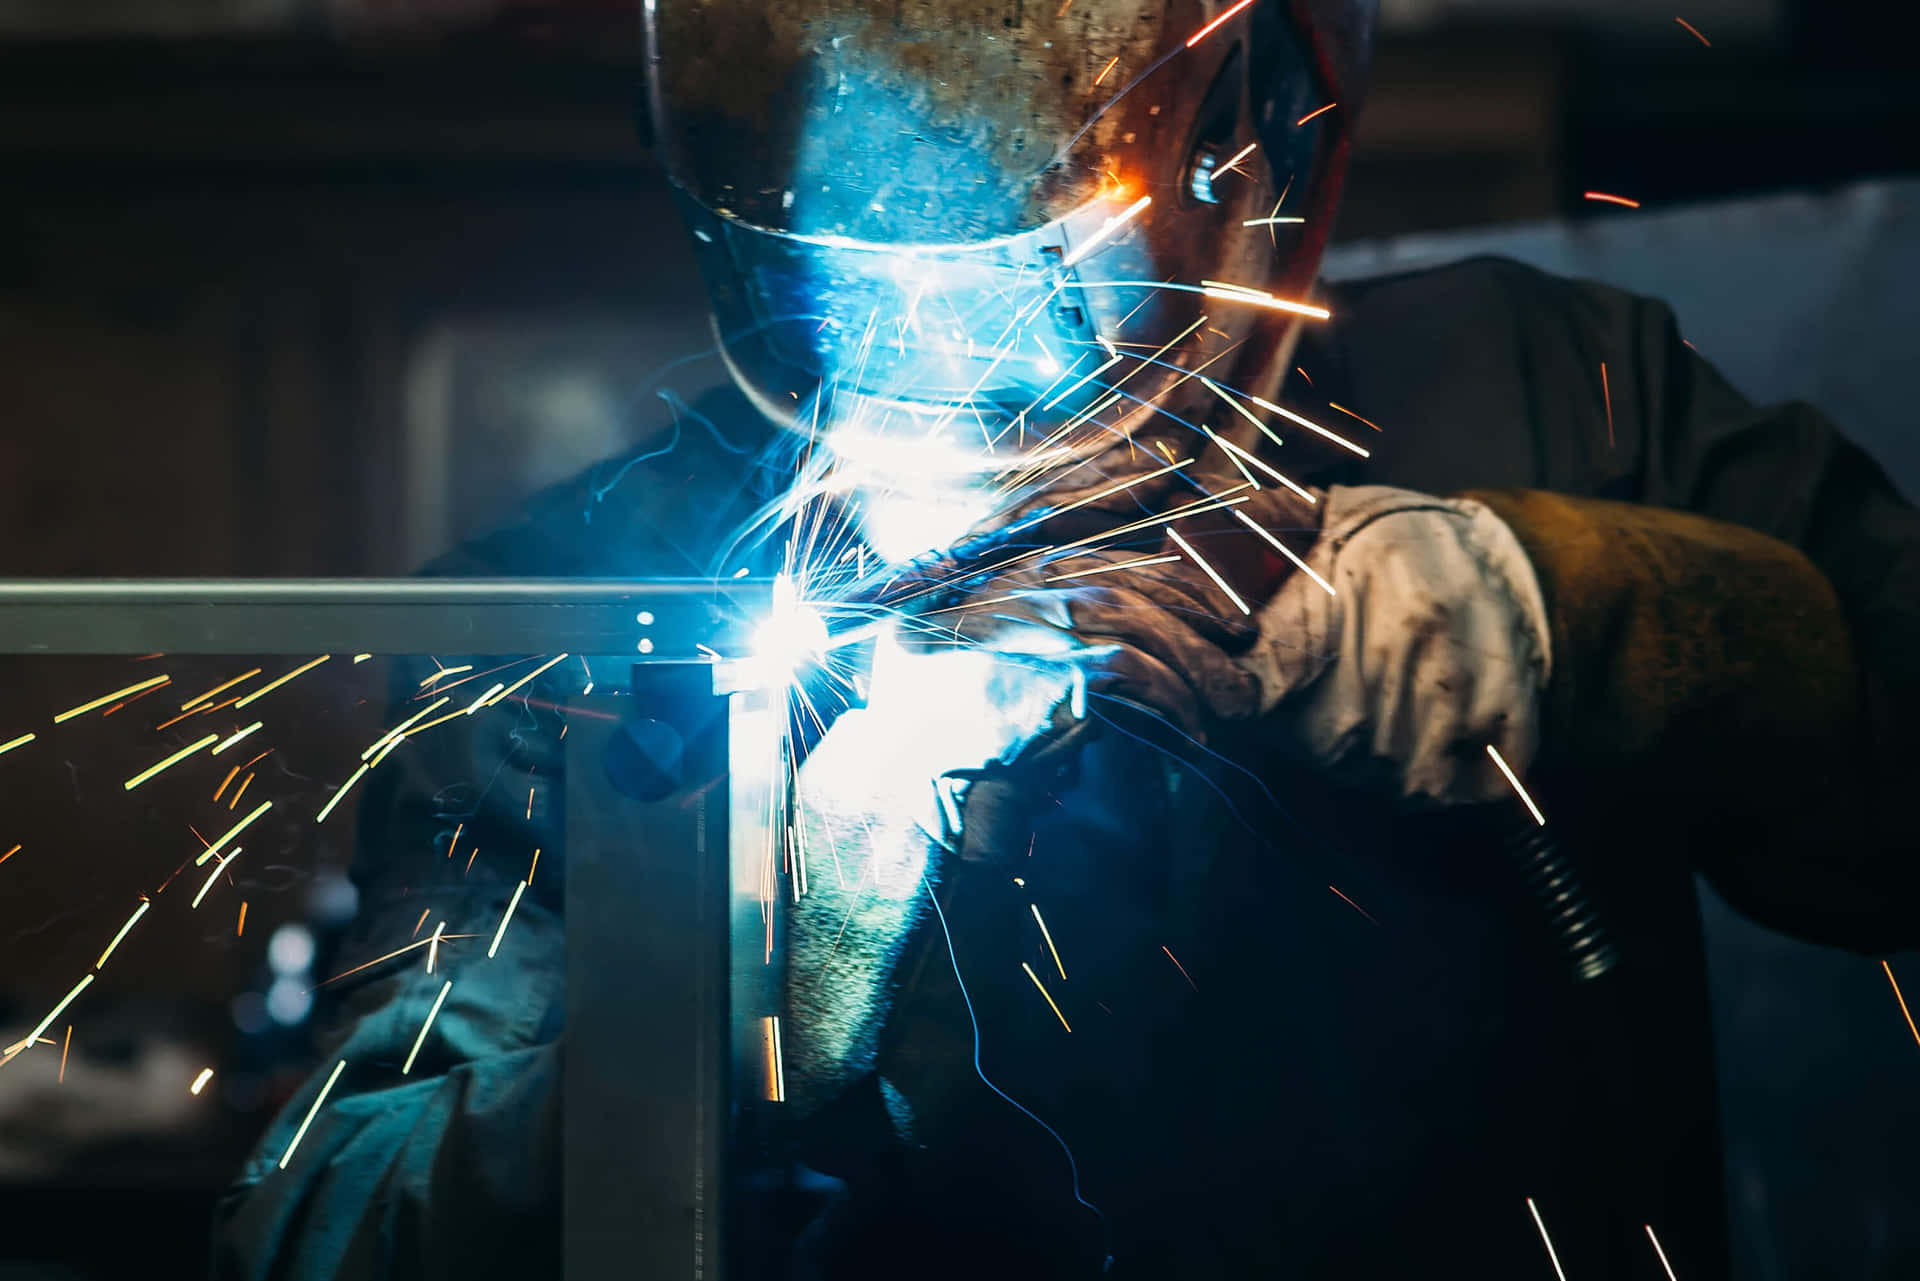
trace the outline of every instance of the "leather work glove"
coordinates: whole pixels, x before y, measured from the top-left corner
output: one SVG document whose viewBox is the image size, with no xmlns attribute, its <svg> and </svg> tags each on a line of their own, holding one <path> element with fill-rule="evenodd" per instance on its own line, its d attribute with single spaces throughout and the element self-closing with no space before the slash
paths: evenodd
<svg viewBox="0 0 1920 1281">
<path fill-rule="evenodd" d="M 1516 773 L 1524 773 L 1540 746 L 1543 693 L 1551 677 L 1553 660 L 1546 606 L 1532 565 L 1511 529 L 1484 504 L 1377 486 L 1333 487 L 1325 495 L 1322 533 L 1305 558 L 1310 572 L 1289 576 L 1259 612 L 1260 639 L 1238 662 L 1261 683 L 1261 744 L 1354 783 L 1382 788 L 1407 805 L 1451 805 L 1500 800 L 1511 788 L 1486 749 L 1493 745 Z"/>
</svg>

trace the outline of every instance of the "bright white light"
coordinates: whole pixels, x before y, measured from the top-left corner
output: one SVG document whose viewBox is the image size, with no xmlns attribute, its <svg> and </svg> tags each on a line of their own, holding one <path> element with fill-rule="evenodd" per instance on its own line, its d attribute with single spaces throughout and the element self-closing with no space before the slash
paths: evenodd
<svg viewBox="0 0 1920 1281">
<path fill-rule="evenodd" d="M 753 642 L 754 659 L 763 666 L 766 680 L 783 682 L 804 665 L 823 657 L 828 647 L 829 639 L 826 623 L 817 610 L 801 601 L 791 577 L 783 572 L 773 580 L 769 616 L 756 630 Z"/>
<path fill-rule="evenodd" d="M 904 563 L 925 552 L 945 549 L 991 511 L 991 500 L 982 495 L 967 495 L 943 501 L 906 495 L 883 493 L 868 499 L 863 509 L 861 532 L 873 552 L 890 563 Z"/>
<path fill-rule="evenodd" d="M 270 967 L 277 976 L 298 975 L 303 974 L 310 969 L 315 955 L 315 941 L 311 932 L 304 925 L 288 924 L 277 928 L 271 937 L 267 952 Z"/>
</svg>

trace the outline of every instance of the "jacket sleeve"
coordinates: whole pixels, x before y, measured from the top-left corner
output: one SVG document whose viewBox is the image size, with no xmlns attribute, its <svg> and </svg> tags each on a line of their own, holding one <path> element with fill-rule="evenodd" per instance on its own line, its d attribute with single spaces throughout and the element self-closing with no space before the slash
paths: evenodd
<svg viewBox="0 0 1920 1281">
<path fill-rule="evenodd" d="M 1599 286 L 1575 286 L 1573 331 L 1587 338 L 1582 366 L 1609 360 L 1614 378 L 1588 412 L 1607 420 L 1573 424 L 1573 435 L 1618 440 L 1621 474 L 1593 488 L 1639 507 L 1510 498 L 1495 505 L 1514 524 L 1556 596 L 1556 712 L 1562 730 L 1591 748 L 1596 726 L 1613 725 L 1667 679 L 1718 654 L 1719 668 L 1703 674 L 1687 717 L 1670 722 L 1654 759 L 1674 781 L 1707 780 L 1703 805 L 1689 818 L 1700 868 L 1732 903 L 1764 924 L 1815 941 L 1875 954 L 1920 945 L 1920 927 L 1908 906 L 1920 884 L 1914 839 L 1920 831 L 1920 670 L 1920 518 L 1875 462 L 1817 411 L 1801 403 L 1753 407 L 1684 341 L 1666 306 Z M 1570 696 L 1560 673 L 1589 687 Z"/>
</svg>

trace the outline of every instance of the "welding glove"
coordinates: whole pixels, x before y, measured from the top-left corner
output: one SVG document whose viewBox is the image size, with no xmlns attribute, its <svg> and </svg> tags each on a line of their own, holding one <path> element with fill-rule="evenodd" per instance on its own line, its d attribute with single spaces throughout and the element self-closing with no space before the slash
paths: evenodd
<svg viewBox="0 0 1920 1281">
<path fill-rule="evenodd" d="M 1516 773 L 1524 773 L 1540 745 L 1543 698 L 1553 661 L 1545 601 L 1532 564 L 1512 530 L 1484 504 L 1384 487 L 1331 487 L 1324 496 L 1322 533 L 1305 558 L 1307 571 L 1287 577 L 1258 613 L 1260 639 L 1236 661 L 1260 683 L 1260 744 L 1346 781 L 1383 790 L 1409 806 L 1467 804 L 1511 797 L 1511 786 L 1487 750 L 1492 745 Z"/>
</svg>

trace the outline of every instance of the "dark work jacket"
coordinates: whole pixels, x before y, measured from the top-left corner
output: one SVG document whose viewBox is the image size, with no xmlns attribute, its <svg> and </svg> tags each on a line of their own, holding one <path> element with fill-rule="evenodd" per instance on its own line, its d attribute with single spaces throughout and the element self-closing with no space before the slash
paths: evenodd
<svg viewBox="0 0 1920 1281">
<path fill-rule="evenodd" d="M 1586 868 L 1625 961 L 1600 992 L 1569 985 L 1523 889 L 1481 843 L 1281 770 L 1199 765 L 1168 794 L 1096 797 L 1092 823 L 1035 842 L 1030 889 L 1009 890 L 1005 869 L 955 871 L 946 882 L 949 933 L 924 921 L 901 969 L 909 980 L 881 1044 L 881 1070 L 909 1085 L 944 1053 L 975 1087 L 949 1099 L 965 1151 L 885 1153 L 815 1132 L 805 1155 L 846 1185 L 812 1262 L 829 1276 L 1089 1277 L 1164 1278 L 1552 1275 L 1535 1209 L 1570 1277 L 1662 1278 L 1646 1225 L 1686 1281 L 1724 1279 L 1727 1267 L 1696 873 L 1763 924 L 1870 955 L 1916 945 L 1913 786 L 1920 778 L 1920 520 L 1871 461 L 1807 406 L 1751 407 L 1687 346 L 1661 304 L 1492 259 L 1331 289 L 1332 321 L 1303 340 L 1288 403 L 1344 427 L 1373 451 L 1366 462 L 1289 439 L 1285 461 L 1295 477 L 1429 491 L 1521 486 L 1684 509 L 1751 527 L 1799 547 L 1829 577 L 1845 612 L 1866 687 L 1860 798 L 1816 832 L 1658 797 L 1592 793 L 1573 778 L 1541 783 L 1555 831 Z M 563 860 L 548 853 L 496 961 L 448 949 L 452 993 L 410 1076 L 398 1071 L 442 982 L 414 954 L 370 973 L 341 1009 L 343 1074 L 287 1170 L 274 1168 L 318 1083 L 294 1099 L 219 1207 L 214 1276 L 236 1278 L 552 1276 L 558 1265 Z M 534 711 L 410 745 L 371 777 L 359 877 L 368 957 L 397 947 L 428 900 L 451 934 L 490 935 L 558 796 L 552 713 Z M 758 501 L 746 445 L 765 436 L 730 392 L 701 402 L 717 431 L 684 417 L 675 450 L 611 462 L 534 500 L 517 521 L 442 560 L 433 572 L 522 576 L 705 574 L 720 540 Z M 1073 1034 L 1039 1003 L 1017 962 L 1052 963 L 1017 926 L 1032 893 L 1076 979 L 1058 985 Z M 1005 962 L 966 968 L 984 1071 L 1054 1131 L 977 1085 L 954 970 L 977 940 Z M 558 698 L 579 690 L 582 673 L 557 669 L 535 686 Z"/>
</svg>

